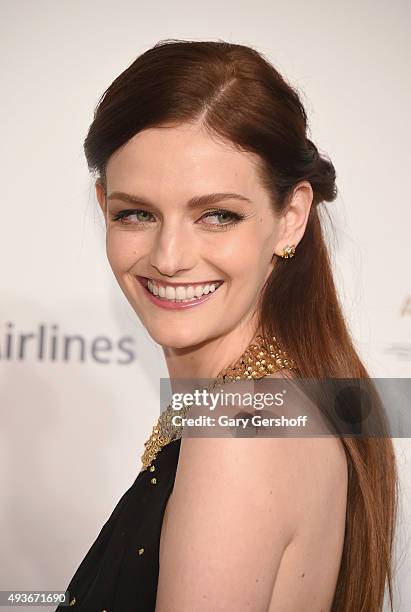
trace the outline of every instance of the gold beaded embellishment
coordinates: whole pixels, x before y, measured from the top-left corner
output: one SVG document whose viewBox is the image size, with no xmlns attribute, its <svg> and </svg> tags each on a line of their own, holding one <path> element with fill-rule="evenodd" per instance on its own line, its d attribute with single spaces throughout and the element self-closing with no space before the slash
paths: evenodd
<svg viewBox="0 0 411 612">
<path fill-rule="evenodd" d="M 218 378 L 221 378 L 225 381 L 232 381 L 244 379 L 259 379 L 274 372 L 284 368 L 295 369 L 295 365 L 292 359 L 288 357 L 286 352 L 281 349 L 275 336 L 272 337 L 273 344 L 265 345 L 262 336 L 257 336 L 254 343 L 251 344 L 235 364 L 226 368 L 219 374 Z"/>
<path fill-rule="evenodd" d="M 160 434 L 160 429 L 161 425 L 160 423 L 162 416 L 167 412 L 168 408 L 160 415 L 158 422 L 153 428 L 152 432 L 148 440 L 144 444 L 145 450 L 142 456 L 142 467 L 141 471 L 146 470 L 157 457 L 157 453 L 166 445 L 172 441 L 172 438 L 168 436 Z"/>
<path fill-rule="evenodd" d="M 258 335 L 236 362 L 222 370 L 218 375 L 212 387 L 226 383 L 246 379 L 260 379 L 283 368 L 296 369 L 294 362 L 280 346 L 274 335 L 272 339 L 272 344 L 265 344 L 262 336 Z M 161 414 L 149 438 L 144 444 L 145 450 L 141 458 L 142 462 L 141 472 L 149 468 L 162 448 L 174 440 L 180 438 L 182 434 L 182 427 L 174 425 L 171 421 L 176 412 L 169 405 Z M 190 406 L 188 405 L 179 410 L 179 414 L 184 417 L 188 414 Z M 154 471 L 151 466 L 150 471 Z"/>
</svg>

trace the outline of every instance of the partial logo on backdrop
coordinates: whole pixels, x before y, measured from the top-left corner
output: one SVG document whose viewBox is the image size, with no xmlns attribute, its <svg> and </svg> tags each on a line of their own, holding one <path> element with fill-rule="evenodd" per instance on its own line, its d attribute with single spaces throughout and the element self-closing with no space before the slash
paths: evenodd
<svg viewBox="0 0 411 612">
<path fill-rule="evenodd" d="M 0 362 L 28 362 L 93 363 L 97 364 L 126 365 L 135 361 L 135 339 L 129 335 L 114 339 L 106 335 L 101 335 L 90 337 L 80 333 L 68 333 L 60 329 L 58 325 L 41 323 L 36 329 L 28 330 L 18 329 L 14 323 L 6 322 L 1 330 L 0 339 Z"/>
<path fill-rule="evenodd" d="M 394 342 L 389 345 L 385 350 L 385 352 L 394 355 L 398 358 L 402 360 L 411 360 L 411 342 L 404 341 L 402 342 Z M 400 307 L 399 312 L 399 317 L 411 327 L 411 295 L 407 295 L 404 299 Z"/>
</svg>

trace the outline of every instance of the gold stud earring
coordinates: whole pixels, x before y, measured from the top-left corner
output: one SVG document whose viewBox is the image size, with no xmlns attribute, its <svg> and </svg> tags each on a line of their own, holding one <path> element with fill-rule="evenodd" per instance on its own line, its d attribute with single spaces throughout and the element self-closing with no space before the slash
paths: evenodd
<svg viewBox="0 0 411 612">
<path fill-rule="evenodd" d="M 286 246 L 283 250 L 281 257 L 286 258 L 290 258 L 294 256 L 295 252 L 295 245 L 289 246 L 290 245 L 286 245 Z"/>
</svg>

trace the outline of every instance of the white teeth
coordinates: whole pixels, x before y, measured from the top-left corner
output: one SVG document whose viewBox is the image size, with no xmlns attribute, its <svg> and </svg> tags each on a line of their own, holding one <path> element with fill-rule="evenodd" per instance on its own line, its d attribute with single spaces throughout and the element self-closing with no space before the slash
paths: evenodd
<svg viewBox="0 0 411 612">
<path fill-rule="evenodd" d="M 170 285 L 162 286 L 164 285 L 156 285 L 150 278 L 147 284 L 147 288 L 152 294 L 171 301 L 188 301 L 194 298 L 199 298 L 203 295 L 214 292 L 220 285 L 222 283 L 217 283 L 201 285 L 187 286 L 179 286 L 175 287 Z"/>
<path fill-rule="evenodd" d="M 186 299 L 186 292 L 184 288 L 185 287 L 177 287 L 175 291 L 175 299 L 178 300 L 182 300 Z"/>
<path fill-rule="evenodd" d="M 176 296 L 175 293 L 175 288 L 171 286 L 167 285 L 165 291 L 165 297 L 170 300 L 174 300 Z"/>
<path fill-rule="evenodd" d="M 194 298 L 195 293 L 194 288 L 193 286 L 190 286 L 185 289 L 185 295 L 186 299 L 190 299 Z"/>
</svg>

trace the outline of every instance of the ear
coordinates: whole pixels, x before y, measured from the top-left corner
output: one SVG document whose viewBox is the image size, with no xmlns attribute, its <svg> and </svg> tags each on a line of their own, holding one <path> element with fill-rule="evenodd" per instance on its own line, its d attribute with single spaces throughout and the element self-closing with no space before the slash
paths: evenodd
<svg viewBox="0 0 411 612">
<path fill-rule="evenodd" d="M 282 255 L 283 249 L 288 245 L 292 245 L 297 246 L 304 234 L 313 199 L 313 193 L 311 185 L 308 181 L 303 181 L 297 185 L 294 189 L 292 197 L 288 205 L 286 213 L 281 217 L 277 243 L 273 253 L 278 255 Z"/>
<path fill-rule="evenodd" d="M 107 225 L 106 212 L 107 214 L 106 189 L 101 179 L 100 178 L 95 181 L 96 196 L 104 216 Z"/>
</svg>

